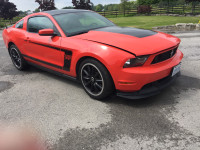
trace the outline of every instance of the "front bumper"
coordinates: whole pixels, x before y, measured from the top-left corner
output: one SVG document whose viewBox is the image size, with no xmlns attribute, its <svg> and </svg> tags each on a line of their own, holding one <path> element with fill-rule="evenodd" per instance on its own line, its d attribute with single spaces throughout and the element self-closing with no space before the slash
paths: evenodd
<svg viewBox="0 0 200 150">
<path fill-rule="evenodd" d="M 180 76 L 180 72 L 173 77 L 169 76 L 157 81 L 150 83 L 146 85 L 139 91 L 130 93 L 124 92 L 119 92 L 118 91 L 117 96 L 124 98 L 131 99 L 141 99 L 153 96 L 158 94 L 165 88 L 172 84 L 176 79 L 176 78 Z"/>
<path fill-rule="evenodd" d="M 162 79 L 167 77 L 171 75 L 172 69 L 180 63 L 183 57 L 183 53 L 179 50 L 178 50 L 174 57 L 162 62 L 155 64 L 151 64 L 150 65 L 151 61 L 146 63 L 146 64 L 141 67 L 125 68 L 121 69 L 117 74 L 114 79 L 116 90 L 121 92 L 124 93 L 131 93 L 139 91 L 141 91 L 144 86 L 148 84 Z"/>
</svg>

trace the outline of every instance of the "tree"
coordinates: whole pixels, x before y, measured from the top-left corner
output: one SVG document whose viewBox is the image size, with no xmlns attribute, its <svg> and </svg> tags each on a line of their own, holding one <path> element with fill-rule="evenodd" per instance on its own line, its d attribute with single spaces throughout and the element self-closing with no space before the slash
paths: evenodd
<svg viewBox="0 0 200 150">
<path fill-rule="evenodd" d="M 2 17 L 4 19 L 8 19 L 10 20 L 19 15 L 19 12 L 18 12 L 15 4 L 10 2 L 8 2 L 8 0 L 3 1 L 1 0 L 0 3 L 0 17 Z"/>
<path fill-rule="evenodd" d="M 113 9 L 114 11 L 118 11 L 119 9 L 119 4 L 113 4 Z"/>
<path fill-rule="evenodd" d="M 67 6 L 65 7 L 61 8 L 63 9 L 74 9 L 74 7 L 72 6 Z"/>
<path fill-rule="evenodd" d="M 137 0 L 139 6 L 150 6 L 151 5 L 151 1 L 149 0 Z"/>
<path fill-rule="evenodd" d="M 150 5 L 159 3 L 161 0 L 137 0 L 138 5 L 141 5 L 150 6 Z"/>
<path fill-rule="evenodd" d="M 98 4 L 95 8 L 95 12 L 96 10 L 98 12 L 103 10 L 103 5 L 102 4 Z"/>
<path fill-rule="evenodd" d="M 103 6 L 104 11 L 118 11 L 120 8 L 120 4 L 108 4 Z"/>
<path fill-rule="evenodd" d="M 195 12 L 195 6 L 197 2 L 200 2 L 200 0 L 186 0 L 186 2 L 191 3 L 192 3 L 192 14 L 196 13 Z"/>
<path fill-rule="evenodd" d="M 42 11 L 52 10 L 56 9 L 55 5 L 54 0 L 36 0 L 34 1 L 40 4 L 38 5 L 40 5 L 38 9 Z"/>
<path fill-rule="evenodd" d="M 151 0 L 151 4 L 157 4 L 162 0 Z"/>
<path fill-rule="evenodd" d="M 19 16 L 22 17 L 26 16 L 27 15 L 26 11 L 19 11 Z"/>
<path fill-rule="evenodd" d="M 177 5 L 184 5 L 185 4 L 185 0 L 178 0 L 177 3 Z"/>
<path fill-rule="evenodd" d="M 33 12 L 35 13 L 40 12 L 40 9 L 36 8 Z"/>
<path fill-rule="evenodd" d="M 126 11 L 129 7 L 128 3 L 129 5 L 128 1 L 130 0 L 121 0 L 120 7 L 123 12 L 124 16 L 125 16 Z"/>
<path fill-rule="evenodd" d="M 160 5 L 162 7 L 167 7 L 167 13 L 169 13 L 170 7 L 171 6 L 172 6 L 178 1 L 170 0 L 160 0 L 159 6 Z"/>
<path fill-rule="evenodd" d="M 72 2 L 75 7 L 75 9 L 81 9 L 92 10 L 93 4 L 90 0 L 72 0 Z"/>
</svg>

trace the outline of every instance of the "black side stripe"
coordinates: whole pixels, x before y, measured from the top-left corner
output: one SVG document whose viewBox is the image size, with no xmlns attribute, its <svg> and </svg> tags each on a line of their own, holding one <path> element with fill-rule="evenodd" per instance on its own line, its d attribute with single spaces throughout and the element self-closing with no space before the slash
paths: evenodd
<svg viewBox="0 0 200 150">
<path fill-rule="evenodd" d="M 33 60 L 39 62 L 53 67 L 59 69 L 64 69 L 60 66 L 59 66 L 46 62 L 32 57 L 25 55 L 22 56 Z"/>
<path fill-rule="evenodd" d="M 133 53 L 119 47 L 118 47 L 108 44 L 96 41 L 84 39 L 85 40 L 98 43 L 103 44 L 108 46 L 113 47 L 128 53 L 134 55 L 136 58 L 136 54 Z"/>
<path fill-rule="evenodd" d="M 57 50 L 62 50 L 60 48 L 47 45 L 34 42 L 30 41 L 30 43 L 31 43 L 42 46 L 50 48 Z"/>
<path fill-rule="evenodd" d="M 72 52 L 69 50 L 61 49 L 61 48 L 47 45 L 46 44 L 42 44 L 30 41 L 30 43 L 31 43 L 42 46 L 50 48 L 64 52 Z"/>
<path fill-rule="evenodd" d="M 72 51 L 63 49 L 56 47 L 47 45 L 34 42 L 30 41 L 30 43 L 31 43 L 42 46 L 50 48 L 56 50 L 60 51 L 65 52 L 64 65 L 63 70 L 68 71 L 70 71 L 71 61 L 71 59 L 66 59 L 66 56 L 71 56 L 72 59 Z M 54 67 L 57 68 L 57 67 L 58 66 Z M 34 57 L 33 59 L 35 59 Z"/>
<path fill-rule="evenodd" d="M 51 73 L 53 73 L 57 75 L 61 76 L 65 78 L 67 78 L 71 80 L 79 82 L 76 78 L 77 77 L 73 77 L 62 73 L 57 71 L 55 71 L 51 69 L 41 66 L 31 62 L 29 62 L 27 63 L 36 67 L 45 71 L 47 71 Z"/>
</svg>

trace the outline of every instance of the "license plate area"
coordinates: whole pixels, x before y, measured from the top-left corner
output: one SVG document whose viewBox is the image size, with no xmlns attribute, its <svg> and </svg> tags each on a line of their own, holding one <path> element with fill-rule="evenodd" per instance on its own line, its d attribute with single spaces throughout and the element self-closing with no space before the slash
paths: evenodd
<svg viewBox="0 0 200 150">
<path fill-rule="evenodd" d="M 174 76 L 178 73 L 180 72 L 181 66 L 181 62 L 180 64 L 174 67 L 173 67 L 171 76 L 173 77 Z"/>
</svg>

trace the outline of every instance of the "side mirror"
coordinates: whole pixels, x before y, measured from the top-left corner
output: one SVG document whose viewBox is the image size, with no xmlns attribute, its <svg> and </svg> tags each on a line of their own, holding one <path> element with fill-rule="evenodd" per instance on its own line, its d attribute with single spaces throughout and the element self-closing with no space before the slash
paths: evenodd
<svg viewBox="0 0 200 150">
<path fill-rule="evenodd" d="M 41 29 L 43 30 L 39 30 L 39 35 L 42 36 L 56 36 L 56 35 L 53 29 Z"/>
</svg>

